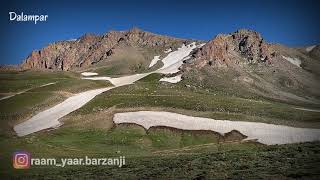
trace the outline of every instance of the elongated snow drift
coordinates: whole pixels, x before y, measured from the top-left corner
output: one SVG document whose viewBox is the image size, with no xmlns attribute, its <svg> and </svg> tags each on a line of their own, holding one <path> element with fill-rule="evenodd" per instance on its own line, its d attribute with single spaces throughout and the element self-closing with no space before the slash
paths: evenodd
<svg viewBox="0 0 320 180">
<path fill-rule="evenodd" d="M 151 127 L 162 126 L 171 127 L 184 130 L 209 130 L 223 134 L 227 133 L 233 130 L 236 130 L 243 134 L 247 136 L 246 140 L 253 139 L 257 139 L 258 142 L 269 145 L 276 144 L 284 144 L 304 142 L 315 141 L 320 141 L 320 129 L 298 128 L 286 126 L 254 122 L 235 121 L 225 120 L 217 120 L 206 118 L 195 117 L 183 115 L 175 113 L 167 112 L 143 111 L 139 111 L 137 112 L 131 112 L 119 113 L 115 114 L 113 120 L 116 124 L 125 123 L 134 123 L 142 126 L 147 129 Z"/>
<path fill-rule="evenodd" d="M 30 119 L 26 121 L 15 126 L 14 125 L 14 129 L 18 136 L 24 136 L 41 130 L 59 126 L 60 124 L 61 123 L 57 120 L 72 112 L 73 111 L 78 109 L 95 97 L 97 95 L 108 90 L 112 89 L 112 87 L 107 87 L 109 88 L 104 88 L 93 90 L 88 91 L 80 93 L 67 99 L 61 103 L 34 116 Z"/>
</svg>

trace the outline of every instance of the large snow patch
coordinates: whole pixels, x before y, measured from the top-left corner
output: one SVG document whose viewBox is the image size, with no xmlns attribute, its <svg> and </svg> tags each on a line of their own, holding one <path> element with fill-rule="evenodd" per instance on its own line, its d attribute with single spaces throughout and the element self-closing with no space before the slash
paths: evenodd
<svg viewBox="0 0 320 180">
<path fill-rule="evenodd" d="M 171 127 L 184 130 L 209 130 L 223 134 L 227 133 L 233 130 L 236 130 L 243 134 L 247 136 L 246 140 L 254 139 L 261 143 L 269 145 L 276 144 L 283 144 L 305 142 L 316 141 L 320 141 L 320 129 L 298 128 L 280 125 L 269 124 L 256 122 L 233 121 L 225 120 L 217 120 L 206 118 L 194 117 L 175 113 L 167 112 L 145 111 L 139 111 L 137 112 L 131 112 L 119 113 L 115 114 L 113 120 L 116 124 L 125 123 L 134 123 L 142 126 L 147 129 L 151 127 L 162 126 Z"/>
</svg>

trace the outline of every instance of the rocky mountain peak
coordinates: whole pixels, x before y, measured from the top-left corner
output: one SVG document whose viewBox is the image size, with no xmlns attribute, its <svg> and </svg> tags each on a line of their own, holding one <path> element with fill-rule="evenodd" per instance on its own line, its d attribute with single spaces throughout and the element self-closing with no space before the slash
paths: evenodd
<svg viewBox="0 0 320 180">
<path fill-rule="evenodd" d="M 67 41 L 61 41 L 49 45 L 40 50 L 36 50 L 32 52 L 22 64 L 22 69 L 43 69 L 64 70 L 68 70 L 76 68 L 88 67 L 101 61 L 106 61 L 120 49 L 128 47 L 136 48 L 151 47 L 155 48 L 158 47 L 165 47 L 171 43 L 176 42 L 182 42 L 186 40 L 165 36 L 159 35 L 144 31 L 138 28 L 133 28 L 127 31 L 110 31 L 103 35 L 85 34 L 77 40 Z"/>
<path fill-rule="evenodd" d="M 79 38 L 81 42 L 91 42 L 97 39 L 99 37 L 96 35 L 91 33 L 87 33 L 85 34 Z"/>
<path fill-rule="evenodd" d="M 270 51 L 270 46 L 269 44 L 265 42 L 260 33 L 254 31 L 243 29 L 242 29 L 232 34 L 232 37 L 235 45 L 238 45 L 238 49 L 234 50 L 239 52 L 243 55 L 247 57 L 250 63 L 264 62 L 268 61 L 268 63 L 271 63 L 271 59 L 273 55 L 270 54 L 269 49 Z"/>
<path fill-rule="evenodd" d="M 206 45 L 201 48 L 194 54 L 195 60 L 195 64 L 201 67 L 206 65 L 215 66 L 232 66 L 241 63 L 251 64 L 256 63 L 263 63 L 270 64 L 272 63 L 272 59 L 275 55 L 274 51 L 272 50 L 271 45 L 265 42 L 262 37 L 260 33 L 250 30 L 245 29 L 241 29 L 231 34 L 220 34 L 216 36 L 213 40 L 209 41 Z"/>
<path fill-rule="evenodd" d="M 260 33 L 257 32 L 252 30 L 246 29 L 240 29 L 235 32 L 231 34 L 233 35 L 231 36 L 234 36 L 234 39 L 239 39 L 252 38 L 258 40 L 263 40 L 263 39 Z"/>
<path fill-rule="evenodd" d="M 137 34 L 145 32 L 146 31 L 144 31 L 141 29 L 137 27 L 135 27 L 131 28 L 128 32 L 128 33 L 133 34 Z"/>
</svg>

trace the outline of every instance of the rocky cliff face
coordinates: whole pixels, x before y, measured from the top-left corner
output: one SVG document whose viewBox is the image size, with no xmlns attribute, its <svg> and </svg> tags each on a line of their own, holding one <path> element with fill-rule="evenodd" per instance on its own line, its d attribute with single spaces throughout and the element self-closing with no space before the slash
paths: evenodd
<svg viewBox="0 0 320 180">
<path fill-rule="evenodd" d="M 217 35 L 214 39 L 210 41 L 204 46 L 193 54 L 195 60 L 194 64 L 195 64 L 200 68 L 206 65 L 215 66 L 231 66 L 242 63 L 252 64 L 261 63 L 272 64 L 272 59 L 276 54 L 275 50 L 272 49 L 271 45 L 265 42 L 259 33 L 252 31 L 243 29 L 227 35 L 223 34 Z"/>
<path fill-rule="evenodd" d="M 182 42 L 186 40 L 158 35 L 135 28 L 128 31 L 111 31 L 104 35 L 100 36 L 90 34 L 86 34 L 77 40 L 67 41 L 61 41 L 50 45 L 40 50 L 33 51 L 21 65 L 23 69 L 43 69 L 64 70 L 64 71 L 82 67 L 88 67 L 98 62 L 107 60 L 111 56 L 123 45 L 132 46 L 147 47 L 166 46 L 170 42 L 176 41 L 177 42 Z"/>
<path fill-rule="evenodd" d="M 310 52 L 300 51 L 295 48 L 289 48 L 282 45 L 270 44 L 265 41 L 260 34 L 254 31 L 242 29 L 230 34 L 222 34 L 218 35 L 201 48 L 193 52 L 192 57 L 184 63 L 181 69 L 183 73 L 183 77 L 188 83 L 221 90 L 232 90 L 232 93 L 249 91 L 263 96 L 285 100 L 291 99 L 293 102 L 302 101 L 309 102 L 313 101 L 320 96 L 320 82 L 318 70 L 320 68 L 319 53 L 319 49 L 317 45 Z"/>
</svg>

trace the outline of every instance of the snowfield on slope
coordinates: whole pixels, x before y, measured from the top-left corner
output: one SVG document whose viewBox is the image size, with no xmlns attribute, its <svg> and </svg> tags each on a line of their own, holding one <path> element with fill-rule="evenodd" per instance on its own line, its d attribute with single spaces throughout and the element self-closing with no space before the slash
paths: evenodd
<svg viewBox="0 0 320 180">
<path fill-rule="evenodd" d="M 98 73 L 92 72 L 82 72 L 81 75 L 84 76 L 94 76 L 98 75 Z"/>
<path fill-rule="evenodd" d="M 144 74 L 139 74 L 128 76 L 117 78 L 110 78 L 106 77 L 102 80 L 109 80 L 115 87 L 110 87 L 93 90 L 88 91 L 80 93 L 67 99 L 61 103 L 32 117 L 32 118 L 13 127 L 18 136 L 23 136 L 46 129 L 54 127 L 57 127 L 61 125 L 58 120 L 63 117 L 72 112 L 80 108 L 96 96 L 104 92 L 117 87 L 134 83 L 136 81 L 150 74 L 149 72 Z M 101 77 L 100 78 L 97 80 L 101 80 Z M 95 80 L 93 76 L 93 80 Z"/>
<path fill-rule="evenodd" d="M 160 56 L 154 56 L 154 57 L 151 62 L 149 66 L 149 68 L 150 68 L 156 64 L 160 59 Z"/>
<path fill-rule="evenodd" d="M 91 77 L 83 78 L 81 79 L 94 80 L 103 80 L 111 82 L 114 86 L 119 87 L 119 86 L 128 85 L 133 83 L 144 77 L 145 77 L 152 73 L 141 73 L 143 74 L 138 74 L 126 76 L 116 78 L 106 77 Z"/>
<path fill-rule="evenodd" d="M 61 103 L 55 106 L 37 114 L 30 119 L 26 121 L 15 126 L 14 125 L 14 129 L 18 136 L 24 136 L 41 130 L 59 126 L 61 125 L 59 121 L 58 120 L 73 111 L 78 109 L 95 97 L 97 95 L 113 88 L 114 87 L 106 87 L 108 88 L 104 88 L 93 90 L 88 91 L 77 94 L 67 99 Z"/>
<path fill-rule="evenodd" d="M 297 59 L 298 58 L 294 58 L 283 56 L 282 57 L 294 65 L 298 67 L 302 67 L 300 66 L 301 64 L 301 60 Z"/>
<path fill-rule="evenodd" d="M 179 69 L 183 63 L 183 60 L 190 58 L 189 55 L 195 48 L 199 48 L 203 46 L 205 44 L 196 45 L 194 41 L 193 43 L 192 43 L 188 45 L 183 45 L 175 51 L 169 53 L 166 57 L 161 60 L 164 63 L 163 67 L 159 68 L 159 69 L 152 72 L 140 74 L 125 76 L 117 78 L 113 78 L 104 76 L 88 77 L 84 77 L 81 79 L 94 80 L 101 80 L 110 81 L 113 85 L 118 86 L 122 85 L 131 84 L 140 79 L 148 75 L 153 73 L 168 74 L 172 74 L 176 73 L 180 71 Z M 159 57 L 161 56 L 154 56 L 154 57 L 149 66 L 150 68 L 160 60 Z"/>
<path fill-rule="evenodd" d="M 80 108 L 96 96 L 100 94 L 113 88 L 125 85 L 131 84 L 153 73 L 161 73 L 165 74 L 178 72 L 183 60 L 188 56 L 193 49 L 203 46 L 204 44 L 198 46 L 194 43 L 188 45 L 184 45 L 176 51 L 171 52 L 161 61 L 165 64 L 163 67 L 155 71 L 147 73 L 125 76 L 116 78 L 96 76 L 94 77 L 84 77 L 81 79 L 96 80 L 106 80 L 111 82 L 115 86 L 100 89 L 92 90 L 80 93 L 67 99 L 61 103 L 38 114 L 26 121 L 15 126 L 14 129 L 18 136 L 22 136 L 26 135 L 45 129 L 55 127 L 60 125 L 58 120 L 68 114 Z M 84 72 L 83 76 L 90 75 L 90 76 L 96 73 Z"/>
<path fill-rule="evenodd" d="M 181 81 L 182 79 L 181 80 L 182 75 L 181 74 L 173 77 L 164 77 L 159 80 L 159 81 L 173 83 L 177 83 Z"/>
<path fill-rule="evenodd" d="M 168 50 L 167 48 L 164 52 L 164 53 L 168 53 L 172 52 L 172 49 L 170 47 Z"/>
<path fill-rule="evenodd" d="M 183 43 L 182 47 L 178 48 L 178 50 L 171 52 L 164 58 L 160 61 L 162 61 L 164 65 L 159 69 L 154 72 L 158 73 L 167 74 L 172 74 L 178 72 L 179 72 L 179 68 L 183 63 L 184 58 L 188 57 L 191 52 L 196 48 L 199 48 L 203 46 L 205 44 L 201 44 L 197 46 L 195 42 L 192 43 L 188 45 L 184 45 Z"/>
<path fill-rule="evenodd" d="M 253 122 L 236 121 L 222 120 L 217 120 L 206 118 L 194 117 L 175 113 L 167 112 L 145 111 L 140 111 L 136 112 L 115 113 L 113 120 L 116 124 L 127 123 L 132 123 L 140 125 L 147 129 L 151 127 L 162 126 L 171 127 L 184 130 L 209 130 L 223 134 L 227 133 L 233 130 L 236 130 L 248 137 L 244 140 L 256 139 L 258 142 L 269 145 L 278 144 L 284 144 L 304 142 L 319 141 L 320 139 L 320 129 L 298 128 L 280 125 L 276 125 L 263 123 Z"/>
<path fill-rule="evenodd" d="M 309 52 L 313 50 L 316 46 L 317 45 L 312 45 L 314 46 L 310 46 L 306 48 L 306 51 Z"/>
</svg>

